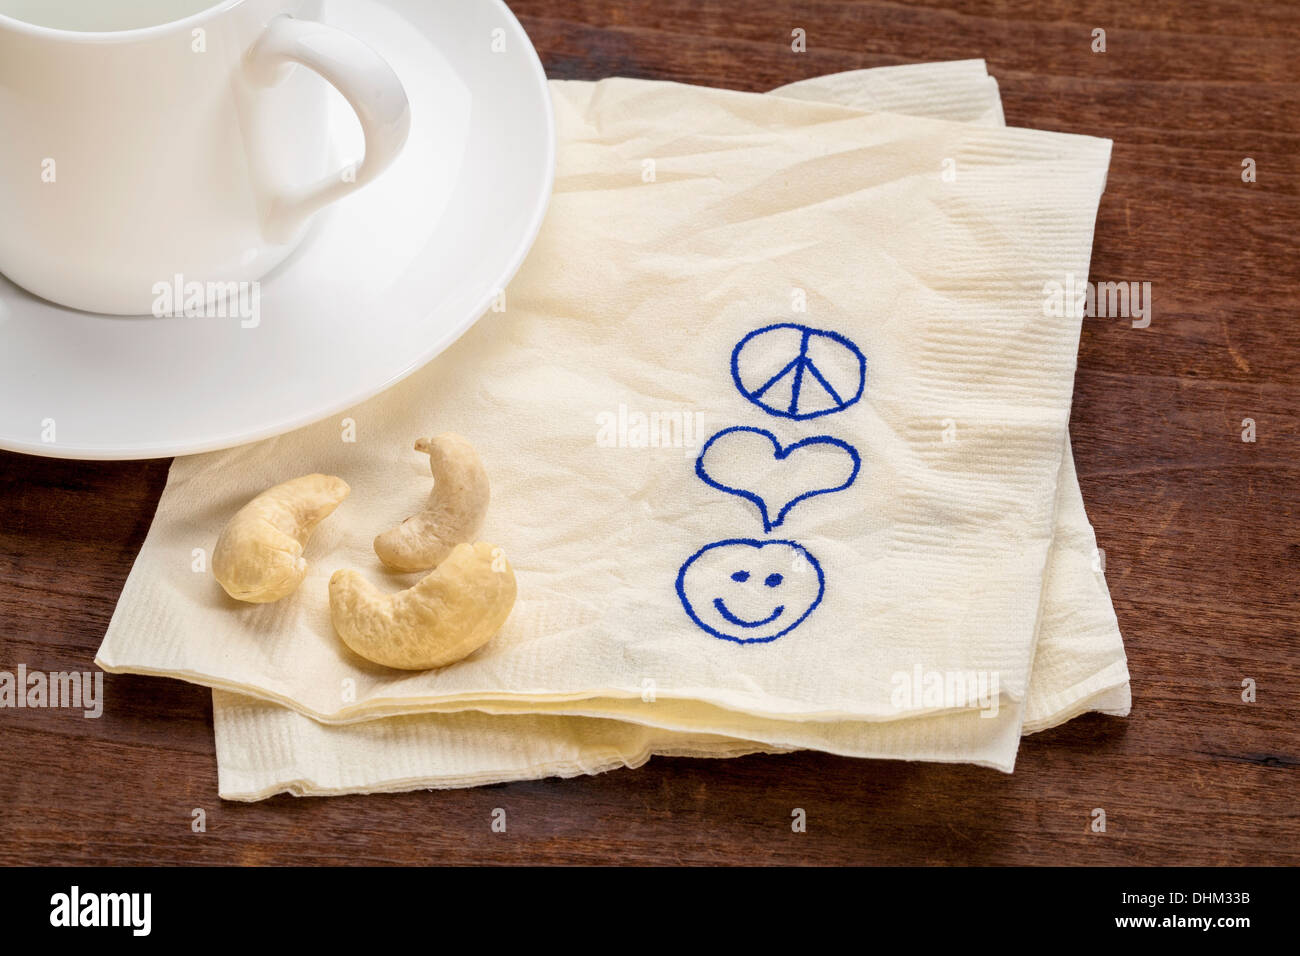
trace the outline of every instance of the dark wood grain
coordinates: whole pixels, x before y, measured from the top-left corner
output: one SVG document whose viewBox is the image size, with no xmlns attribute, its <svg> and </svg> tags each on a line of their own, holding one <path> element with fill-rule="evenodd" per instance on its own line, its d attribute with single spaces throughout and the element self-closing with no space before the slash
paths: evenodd
<svg viewBox="0 0 1300 956">
<path fill-rule="evenodd" d="M 106 715 L 93 721 L 50 710 L 0 711 L 0 862 L 241 863 L 516 862 L 1249 864 L 1300 862 L 1297 729 L 1300 725 L 1300 529 L 1296 517 L 1300 446 L 1295 414 L 1300 398 L 1300 132 L 1300 5 L 1288 2 L 964 2 L 948 6 L 837 2 L 716 4 L 685 0 L 521 0 L 513 4 L 553 77 L 593 79 L 616 74 L 758 90 L 831 71 L 928 60 L 983 57 L 999 80 L 1010 124 L 1101 135 L 1116 142 L 1093 255 L 1093 278 L 1154 283 L 1155 321 L 1145 330 L 1111 318 L 1085 321 L 1071 428 L 1079 472 L 1129 654 L 1135 710 L 1128 720 L 1089 716 L 1024 741 L 1014 776 L 967 767 L 857 761 L 815 754 L 716 761 L 657 759 L 639 771 L 448 792 L 224 804 L 217 799 L 209 692 L 174 681 L 108 676 Z M 167 462 L 90 464 L 1 455 L 0 460 L 0 668 L 88 668 L 165 481 Z M 1258 162 L 1258 183 L 1242 183 L 1239 164 L 1248 155 Z M 808 832 L 791 833 L 791 808 L 807 809 Z M 807 30 L 808 53 L 789 51 L 792 28 Z M 493 808 L 507 808 L 508 833 L 490 832 Z M 1107 833 L 1089 832 L 1092 808 L 1106 808 Z M 1258 681 L 1258 702 L 1240 701 L 1242 678 Z M 208 832 L 191 833 L 192 809 L 207 810 Z M 1107 30 L 1107 53 L 1090 52 L 1090 32 Z M 1257 421 L 1258 442 L 1240 441 L 1242 418 Z"/>
</svg>

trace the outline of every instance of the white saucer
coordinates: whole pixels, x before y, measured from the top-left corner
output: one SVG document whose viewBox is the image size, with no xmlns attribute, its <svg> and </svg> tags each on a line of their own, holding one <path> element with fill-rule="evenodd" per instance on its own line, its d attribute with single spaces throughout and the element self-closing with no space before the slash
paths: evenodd
<svg viewBox="0 0 1300 956">
<path fill-rule="evenodd" d="M 470 327 L 519 268 L 542 223 L 554 176 L 555 136 L 551 102 L 540 60 L 521 26 L 501 0 L 326 0 L 323 20 L 358 35 L 388 60 L 406 87 L 412 110 L 411 134 L 403 153 L 379 179 L 323 212 L 295 256 L 261 281 L 260 325 L 246 329 L 237 318 L 108 317 L 69 310 L 35 298 L 0 276 L 0 448 L 37 455 L 89 459 L 149 458 L 203 452 L 273 436 L 326 417 L 372 396 L 423 366 Z M 362 153 L 360 126 L 341 96 L 331 91 L 333 133 L 341 163 Z"/>
</svg>

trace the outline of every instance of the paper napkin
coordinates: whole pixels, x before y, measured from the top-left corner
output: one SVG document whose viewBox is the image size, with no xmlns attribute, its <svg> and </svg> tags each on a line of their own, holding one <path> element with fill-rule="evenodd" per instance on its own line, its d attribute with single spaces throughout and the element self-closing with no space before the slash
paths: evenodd
<svg viewBox="0 0 1300 956">
<path fill-rule="evenodd" d="M 1079 321 L 1042 315 L 1043 281 L 1086 272 L 1093 217 L 1109 150 L 1105 141 L 860 113 L 840 107 L 638 81 L 553 85 L 562 142 L 553 211 L 501 314 L 491 315 L 430 368 L 352 412 L 359 441 L 342 443 L 334 421 L 239 450 L 178 460 L 99 657 L 106 669 L 168 674 L 275 701 L 328 722 L 440 710 L 518 711 L 521 717 L 446 714 L 325 727 L 282 709 L 217 693 L 223 795 L 262 795 L 276 785 L 306 793 L 469 782 L 636 762 L 650 752 L 711 753 L 808 746 L 861 755 L 970 760 L 1009 770 L 1019 733 L 1089 707 L 1125 711 L 1128 678 L 1064 439 Z M 399 675 L 353 658 L 331 634 L 323 584 L 336 566 L 359 566 L 394 588 L 410 582 L 381 574 L 367 546 L 373 534 L 415 508 L 428 489 L 409 441 L 451 427 L 478 444 L 495 482 L 487 537 L 508 550 L 520 577 L 521 601 L 504 632 L 470 660 L 435 674 Z M 344 475 L 355 493 L 312 541 L 313 572 L 295 598 L 267 608 L 238 608 L 188 562 L 238 504 L 268 484 L 310 469 Z M 750 632 L 752 617 L 709 617 L 711 591 L 694 595 L 701 557 L 746 550 L 762 557 L 783 550 L 793 626 Z M 906 675 L 996 674 L 998 708 L 944 699 L 899 701 Z M 442 740 L 479 721 L 512 722 L 522 763 L 496 766 Z M 414 773 L 326 774 L 321 766 L 351 767 L 354 743 L 383 739 Z M 635 424 L 656 415 L 681 428 L 660 447 L 639 447 Z M 778 396 L 786 357 L 807 374 L 809 389 Z M 1041 612 L 1044 636 L 1034 670 L 1052 678 L 1040 697 L 1028 679 Z M 312 735 L 317 769 L 286 777 Z M 406 742 L 436 765 L 397 754 Z"/>
</svg>

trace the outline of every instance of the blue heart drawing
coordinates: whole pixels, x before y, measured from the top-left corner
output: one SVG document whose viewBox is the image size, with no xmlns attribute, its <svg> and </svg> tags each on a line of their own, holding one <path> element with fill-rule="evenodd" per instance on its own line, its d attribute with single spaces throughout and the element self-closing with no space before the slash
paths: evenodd
<svg viewBox="0 0 1300 956">
<path fill-rule="evenodd" d="M 709 486 L 752 502 L 758 507 L 766 533 L 780 526 L 791 509 L 800 502 L 816 496 L 844 490 L 854 483 L 861 467 L 860 455 L 854 447 L 845 441 L 826 435 L 812 436 L 782 447 L 776 435 L 764 429 L 746 426 L 733 426 L 717 432 L 705 442 L 697 459 L 696 472 L 699 478 Z M 852 471 L 846 480 L 837 485 L 810 489 L 783 503 L 773 519 L 767 502 L 762 496 L 750 490 L 725 484 L 710 475 L 705 465 L 705 457 L 714 444 L 725 437 L 737 433 L 748 433 L 763 436 L 772 444 L 774 460 L 783 461 L 798 449 L 819 445 L 833 446 L 842 450 L 852 462 Z"/>
</svg>

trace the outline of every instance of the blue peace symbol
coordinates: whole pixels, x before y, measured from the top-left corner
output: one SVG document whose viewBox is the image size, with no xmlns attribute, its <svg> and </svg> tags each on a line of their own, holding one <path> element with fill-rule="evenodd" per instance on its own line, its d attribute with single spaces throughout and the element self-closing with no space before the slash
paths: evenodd
<svg viewBox="0 0 1300 956">
<path fill-rule="evenodd" d="M 750 402 L 772 415 L 797 420 L 806 420 L 841 411 L 856 403 L 861 397 L 865 388 L 866 358 L 855 343 L 845 336 L 833 331 L 818 329 L 796 323 L 777 323 L 752 330 L 737 343 L 731 357 L 731 374 L 738 391 Z M 799 332 L 799 350 L 776 373 L 753 387 L 747 386 L 742 380 L 740 370 L 741 355 L 747 347 L 762 348 L 762 337 L 780 330 L 793 330 Z M 847 389 L 837 390 L 809 354 L 809 346 L 815 342 L 829 342 L 846 354 L 852 364 L 856 364 L 857 380 L 851 394 L 843 394 Z M 764 398 L 778 382 L 790 380 L 790 399 L 781 406 Z"/>
</svg>

